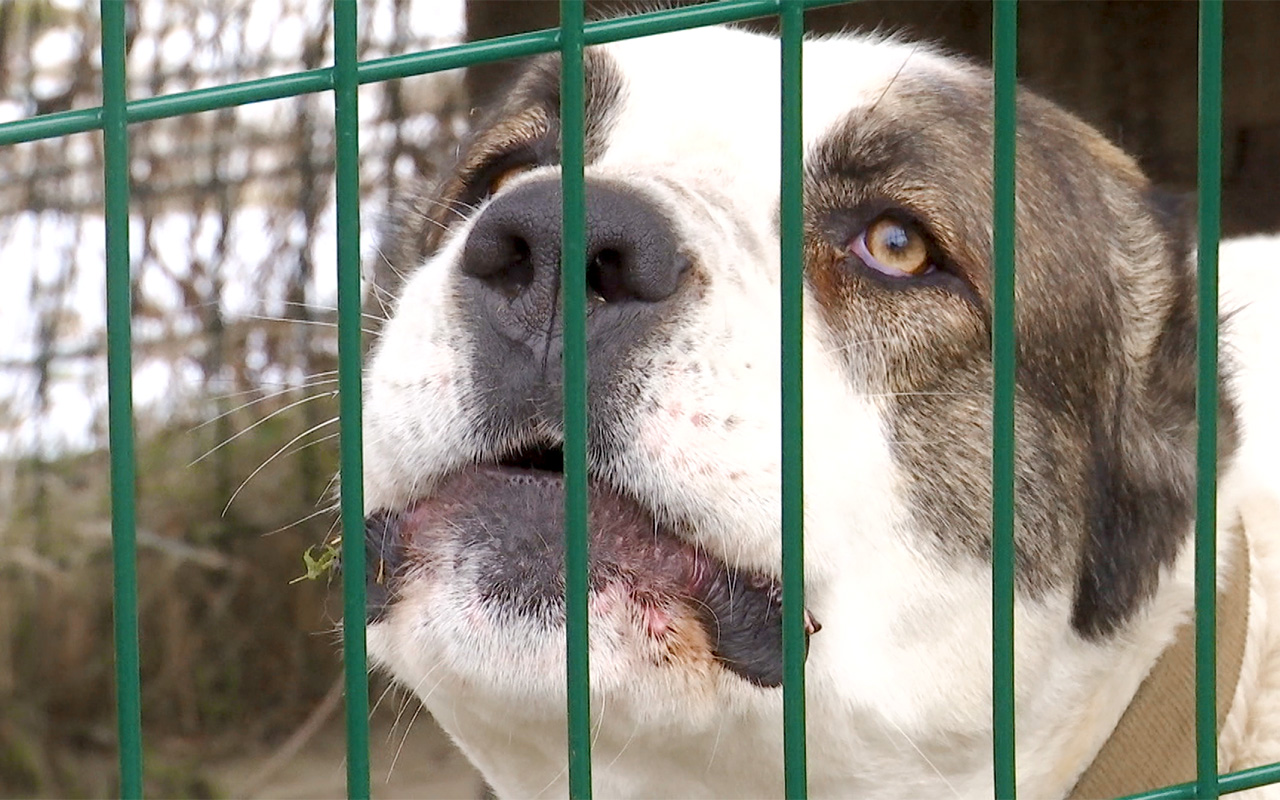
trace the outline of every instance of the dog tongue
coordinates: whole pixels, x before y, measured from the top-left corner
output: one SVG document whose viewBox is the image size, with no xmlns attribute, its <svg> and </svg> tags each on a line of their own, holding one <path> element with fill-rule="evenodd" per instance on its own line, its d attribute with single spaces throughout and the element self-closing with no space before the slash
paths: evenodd
<svg viewBox="0 0 1280 800">
<path fill-rule="evenodd" d="M 470 567 L 467 573 L 483 601 L 505 605 L 514 612 L 562 618 L 564 583 L 564 480 L 558 473 L 486 465 L 452 476 L 429 498 L 401 512 L 380 512 L 366 520 L 366 541 L 369 549 L 370 617 L 375 620 L 393 599 L 402 561 L 416 562 L 415 550 L 430 560 L 439 551 L 431 543 L 450 536 Z M 589 488 L 589 586 L 594 593 L 611 584 L 622 583 L 637 597 L 676 600 L 703 625 L 716 657 L 727 669 L 760 686 L 778 686 L 782 678 L 780 585 L 773 579 L 732 569 L 660 526 L 637 502 L 593 483 Z M 806 613 L 806 636 L 818 629 Z"/>
</svg>

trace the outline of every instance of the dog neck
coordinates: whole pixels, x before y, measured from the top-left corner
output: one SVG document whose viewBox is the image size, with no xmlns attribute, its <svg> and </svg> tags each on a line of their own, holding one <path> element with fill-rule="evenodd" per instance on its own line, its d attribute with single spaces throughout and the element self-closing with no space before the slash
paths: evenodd
<svg viewBox="0 0 1280 800">
<path fill-rule="evenodd" d="M 1189 619 L 1150 671 L 1099 753 L 1078 781 L 1069 797 L 1076 799 L 1124 796 L 1161 787 L 1195 780 L 1195 625 Z M 1249 609 L 1249 556 L 1246 537 L 1237 523 L 1230 539 L 1224 582 L 1217 601 L 1216 692 L 1216 730 L 1220 730 L 1232 704 L 1243 660 Z"/>
</svg>

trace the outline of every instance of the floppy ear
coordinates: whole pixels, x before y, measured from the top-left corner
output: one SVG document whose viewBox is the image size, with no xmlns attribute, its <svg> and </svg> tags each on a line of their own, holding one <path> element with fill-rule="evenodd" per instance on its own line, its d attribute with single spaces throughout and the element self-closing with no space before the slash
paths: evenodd
<svg viewBox="0 0 1280 800">
<path fill-rule="evenodd" d="M 1191 220 L 1193 206 L 1187 199 L 1148 189 L 1141 201 L 1149 236 L 1141 236 L 1128 264 L 1118 265 L 1125 296 L 1124 363 L 1099 415 L 1092 442 L 1091 509 L 1073 611 L 1073 626 L 1085 637 L 1096 638 L 1110 634 L 1156 591 L 1161 569 L 1171 565 L 1189 536 L 1194 517 L 1197 292 Z M 1225 363 L 1219 373 L 1219 465 L 1233 454 L 1236 438 L 1234 406 L 1222 379 Z"/>
</svg>

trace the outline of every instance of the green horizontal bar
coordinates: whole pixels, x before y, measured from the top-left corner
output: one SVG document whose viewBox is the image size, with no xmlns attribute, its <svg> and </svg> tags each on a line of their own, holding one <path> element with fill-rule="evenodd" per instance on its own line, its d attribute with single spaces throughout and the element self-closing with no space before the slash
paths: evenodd
<svg viewBox="0 0 1280 800">
<path fill-rule="evenodd" d="M 129 124 L 145 122 L 329 90 L 333 89 L 333 71 L 326 68 L 131 101 L 126 105 L 126 118 Z M 46 115 L 0 124 L 0 146 L 57 137 L 96 130 L 102 127 L 102 108 L 96 107 Z"/>
<path fill-rule="evenodd" d="M 126 119 L 131 124 L 331 90 L 334 84 L 332 68 L 323 68 L 132 101 L 126 107 Z M 357 76 L 360 85 L 466 67 L 476 64 L 530 56 L 557 50 L 559 43 L 559 29 L 550 29 L 358 63 Z M 738 21 L 778 13 L 779 0 L 727 0 L 723 2 L 588 23 L 583 30 L 586 44 L 591 45 L 690 28 Z M 102 128 L 101 106 L 46 115 L 0 124 L 0 147 L 95 130 Z M 795 0 L 810 8 L 843 4 L 851 0 Z"/>
<path fill-rule="evenodd" d="M 1235 793 L 1280 782 L 1280 762 L 1251 768 L 1220 775 L 1217 782 L 1218 794 L 1223 795 Z M 1188 782 L 1126 796 L 1123 800 L 1197 800 L 1197 782 Z"/>
<path fill-rule="evenodd" d="M 1280 762 L 1241 770 L 1220 776 L 1218 783 L 1220 793 L 1225 794 L 1238 792 L 1271 784 L 1280 783 Z"/>
<path fill-rule="evenodd" d="M 533 56 L 554 51 L 559 47 L 559 29 L 549 29 L 513 35 L 419 52 L 388 57 L 361 63 L 360 68 L 361 84 L 397 79 L 467 67 L 480 63 L 486 63 Z"/>
<path fill-rule="evenodd" d="M 361 83 L 396 79 L 507 59 L 532 56 L 556 50 L 559 46 L 559 29 L 547 29 L 423 52 L 383 58 L 362 64 Z M 694 28 L 740 21 L 779 13 L 779 0 L 725 0 L 692 7 L 671 9 L 587 23 L 583 29 L 584 41 L 588 46 Z M 855 0 L 793 0 L 807 8 L 847 4 Z"/>
<path fill-rule="evenodd" d="M 0 146 L 32 141 L 57 138 L 67 135 L 103 129 L 103 111 L 102 107 L 88 108 L 43 115 L 0 124 Z"/>
<path fill-rule="evenodd" d="M 1198 786 L 1192 782 L 1150 790 L 1127 796 L 1119 800 L 1195 800 Z"/>
<path fill-rule="evenodd" d="M 331 90 L 334 86 L 333 69 L 323 68 L 269 78 L 190 91 L 177 94 L 139 100 L 129 104 L 128 117 L 131 124 L 284 98 L 304 94 Z"/>
<path fill-rule="evenodd" d="M 674 31 L 714 25 L 779 14 L 782 7 L 798 6 L 802 10 L 838 5 L 849 5 L 856 0 L 725 0 L 719 2 L 600 21 L 586 26 L 586 44 L 598 44 Z"/>
</svg>

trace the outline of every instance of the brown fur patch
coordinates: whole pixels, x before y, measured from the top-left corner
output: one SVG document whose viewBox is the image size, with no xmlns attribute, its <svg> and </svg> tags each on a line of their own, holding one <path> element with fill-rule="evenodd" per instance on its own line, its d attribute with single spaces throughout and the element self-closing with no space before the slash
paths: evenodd
<svg viewBox="0 0 1280 800">
<path fill-rule="evenodd" d="M 1190 528 L 1194 482 L 1193 293 L 1187 246 L 1151 203 L 1149 185 L 1131 159 L 1068 113 L 1024 91 L 1019 98 L 1017 249 L 1016 555 L 1020 588 L 1033 596 L 1047 588 L 1076 583 L 1075 626 L 1088 636 L 1114 631 L 1155 587 L 1160 567 L 1172 563 Z M 873 108 L 856 110 L 811 152 L 806 191 L 807 277 L 837 346 L 870 391 L 889 395 L 894 453 L 907 478 L 913 515 L 941 552 L 990 558 L 991 436 L 991 102 L 989 74 L 975 69 L 955 75 L 904 74 Z M 848 248 L 871 221 L 887 211 L 911 217 L 933 241 L 940 269 L 922 278 L 894 279 L 864 266 Z M 1224 442 L 1232 441 L 1230 401 L 1223 403 Z"/>
</svg>

